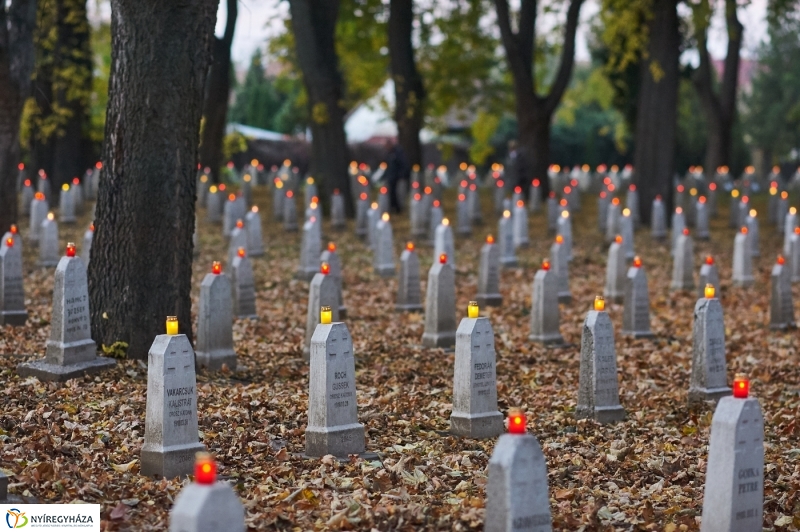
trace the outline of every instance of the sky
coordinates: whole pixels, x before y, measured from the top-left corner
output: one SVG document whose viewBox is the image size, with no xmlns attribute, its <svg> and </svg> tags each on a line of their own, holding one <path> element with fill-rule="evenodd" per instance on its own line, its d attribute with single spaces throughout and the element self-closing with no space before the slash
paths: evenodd
<svg viewBox="0 0 800 532">
<path fill-rule="evenodd" d="M 281 31 L 285 20 L 288 16 L 288 2 L 276 0 L 239 0 L 239 11 L 232 49 L 232 59 L 242 68 L 246 67 L 254 51 L 261 46 L 263 50 L 270 37 Z M 753 57 L 760 42 L 764 39 L 766 32 L 766 24 L 765 17 L 767 0 L 750 0 L 747 6 L 739 9 L 739 18 L 745 28 L 745 34 L 742 53 L 744 57 Z M 599 0 L 587 0 L 582 9 L 581 18 L 582 22 L 577 39 L 576 48 L 576 60 L 581 61 L 589 61 L 589 52 L 586 39 L 587 23 L 599 11 Z M 712 22 L 709 39 L 709 48 L 712 56 L 716 58 L 724 58 L 727 44 L 727 39 L 723 13 L 719 10 Z M 217 35 L 223 34 L 226 18 L 225 4 L 221 1 L 218 13 L 216 31 Z M 688 55 L 687 61 L 693 61 L 692 57 Z"/>
</svg>

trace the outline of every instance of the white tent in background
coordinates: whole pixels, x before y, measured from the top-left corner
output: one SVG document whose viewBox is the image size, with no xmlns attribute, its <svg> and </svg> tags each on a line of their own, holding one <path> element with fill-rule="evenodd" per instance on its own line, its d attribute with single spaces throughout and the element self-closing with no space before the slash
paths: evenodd
<svg viewBox="0 0 800 532">
<path fill-rule="evenodd" d="M 360 143 L 375 139 L 397 138 L 398 132 L 393 116 L 393 111 L 395 104 L 395 90 L 394 83 L 391 79 L 387 79 L 381 88 L 371 97 L 354 108 L 347 116 L 345 122 L 345 131 L 348 143 Z M 424 129 L 420 132 L 420 138 L 424 143 L 434 137 L 431 131 Z"/>
</svg>

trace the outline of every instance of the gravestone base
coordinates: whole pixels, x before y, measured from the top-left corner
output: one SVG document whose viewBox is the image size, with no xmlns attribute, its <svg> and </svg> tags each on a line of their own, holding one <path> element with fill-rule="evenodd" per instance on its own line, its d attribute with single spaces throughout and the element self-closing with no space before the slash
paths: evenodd
<svg viewBox="0 0 800 532">
<path fill-rule="evenodd" d="M 779 323 L 773 324 L 771 323 L 769 327 L 772 330 L 787 330 L 795 327 L 795 323 Z"/>
<path fill-rule="evenodd" d="M 631 337 L 635 339 L 646 339 L 655 338 L 655 334 L 650 331 L 628 331 L 623 329 L 621 332 L 622 335 Z"/>
<path fill-rule="evenodd" d="M 28 316 L 28 312 L 23 310 L 21 311 L 4 311 L 0 312 L 0 325 L 22 326 L 26 323 Z"/>
<path fill-rule="evenodd" d="M 422 312 L 423 308 L 422 304 L 397 304 L 394 309 L 399 312 Z M 341 310 L 340 315 L 341 317 Z"/>
<path fill-rule="evenodd" d="M 502 295 L 498 293 L 494 294 L 477 294 L 476 297 L 479 307 L 491 306 L 492 307 L 500 307 L 502 304 Z"/>
<path fill-rule="evenodd" d="M 395 277 L 396 271 L 395 273 L 395 268 L 393 264 L 389 265 L 377 266 L 374 271 L 382 278 L 386 279 Z"/>
<path fill-rule="evenodd" d="M 196 352 L 196 362 L 199 367 L 204 367 L 214 371 L 222 370 L 223 363 L 227 366 L 230 371 L 235 371 L 237 366 L 237 357 L 235 351 L 217 350 L 219 351 L 203 352 Z"/>
<path fill-rule="evenodd" d="M 425 347 L 436 347 L 451 348 L 455 345 L 456 335 L 456 331 L 447 331 L 449 332 L 435 333 L 424 333 L 422 337 L 422 345 Z"/>
<path fill-rule="evenodd" d="M 339 317 L 341 321 L 347 317 L 347 307 L 343 305 L 342 305 L 340 306 L 339 307 Z"/>
<path fill-rule="evenodd" d="M 39 360 L 22 363 L 17 366 L 17 373 L 22 377 L 26 377 L 33 376 L 42 381 L 47 381 L 64 382 L 71 379 L 78 378 L 88 374 L 98 373 L 116 366 L 116 360 L 110 358 L 100 357 L 95 357 L 93 360 L 83 361 L 72 364 L 62 365 L 49 363 L 44 360 Z"/>
<path fill-rule="evenodd" d="M 562 335 L 559 333 L 552 333 L 554 334 L 536 335 L 532 334 L 528 336 L 529 341 L 540 343 L 546 346 L 557 347 L 564 346 L 565 342 Z"/>
<path fill-rule="evenodd" d="M 194 474 L 195 453 L 207 451 L 205 446 L 199 442 L 185 445 L 179 445 L 158 449 L 142 449 L 140 460 L 140 475 L 170 479 L 177 477 Z"/>
<path fill-rule="evenodd" d="M 615 406 L 601 407 L 599 406 L 591 408 L 580 406 L 576 407 L 575 415 L 576 419 L 593 419 L 600 423 L 611 423 L 624 420 L 626 416 L 625 409 L 620 405 Z"/>
<path fill-rule="evenodd" d="M 59 260 L 57 259 L 49 259 L 41 260 L 41 259 L 37 261 L 37 266 L 41 268 L 45 268 L 54 267 L 58 265 Z"/>
<path fill-rule="evenodd" d="M 500 262 L 502 267 L 506 269 L 515 268 L 518 266 L 518 262 L 516 258 L 512 259 L 506 258 L 501 257 Z"/>
<path fill-rule="evenodd" d="M 295 279 L 306 281 L 311 281 L 316 274 L 319 270 L 319 266 L 314 268 L 302 268 L 297 271 L 295 275 Z"/>
<path fill-rule="evenodd" d="M 570 304 L 572 301 L 572 297 L 571 292 L 560 292 L 558 295 L 558 303 L 563 304 Z"/>
<path fill-rule="evenodd" d="M 710 401 L 716 402 L 723 397 L 732 395 L 732 390 L 728 387 L 722 387 L 718 388 L 690 388 L 688 396 L 688 401 L 689 405 L 698 405 Z"/>
<path fill-rule="evenodd" d="M 734 286 L 748 288 L 746 287 L 751 287 L 754 283 L 754 277 L 747 277 L 743 279 L 733 279 L 732 281 L 732 285 Z"/>
<path fill-rule="evenodd" d="M 471 414 L 460 412 L 453 412 L 450 417 L 450 432 L 455 435 L 477 439 L 491 438 L 502 434 L 505 430 L 504 420 L 501 412 L 491 412 L 475 414 Z"/>
<path fill-rule="evenodd" d="M 349 455 L 365 453 L 365 434 L 364 427 L 361 422 L 329 428 L 321 427 L 309 427 L 305 433 L 306 440 L 305 457 L 321 457 L 329 454 L 343 458 Z"/>
</svg>

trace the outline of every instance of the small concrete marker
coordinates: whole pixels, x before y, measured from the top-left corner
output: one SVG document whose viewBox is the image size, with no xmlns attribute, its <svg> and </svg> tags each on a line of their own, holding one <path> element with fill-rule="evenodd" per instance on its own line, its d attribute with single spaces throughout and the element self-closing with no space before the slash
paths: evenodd
<svg viewBox="0 0 800 532">
<path fill-rule="evenodd" d="M 316 217 L 313 217 L 304 223 L 302 236 L 300 262 L 296 274 L 296 278 L 308 281 L 312 279 L 319 271 L 319 260 L 321 249 L 321 242 L 320 233 L 317 229 L 316 224 L 318 223 Z"/>
<path fill-rule="evenodd" d="M 657 195 L 652 204 L 651 219 L 651 234 L 652 238 L 659 240 L 665 239 L 667 235 L 666 218 L 666 210 L 660 195 Z"/>
<path fill-rule="evenodd" d="M 791 285 L 790 271 L 783 256 L 779 255 L 771 273 L 770 325 L 770 329 L 779 330 L 784 330 L 795 326 L 793 301 Z"/>
<path fill-rule="evenodd" d="M 556 274 L 551 268 L 550 262 L 545 259 L 535 275 L 532 290 L 532 305 L 530 323 L 531 333 L 528 337 L 530 341 L 549 346 L 560 346 L 564 344 L 564 340 L 559 330 L 560 324 L 560 315 Z"/>
<path fill-rule="evenodd" d="M 496 246 L 493 235 L 488 235 L 485 243 L 481 250 L 480 257 L 478 281 L 478 291 L 476 298 L 478 305 L 483 306 L 501 306 L 503 299 L 499 289 L 500 273 L 500 253 L 499 246 Z"/>
<path fill-rule="evenodd" d="M 488 318 L 480 318 L 478 302 L 472 301 L 468 307 L 468 317 L 462 318 L 456 333 L 455 362 L 453 396 L 453 409 L 450 419 L 450 432 L 456 435 L 476 439 L 490 438 L 503 433 L 503 418 L 497 408 L 496 355 L 495 351 L 493 330 Z"/>
<path fill-rule="evenodd" d="M 697 201 L 696 208 L 696 218 L 695 225 L 697 238 L 703 240 L 707 240 L 710 238 L 709 225 L 709 215 L 706 196 L 700 196 Z"/>
<path fill-rule="evenodd" d="M 570 215 L 570 211 L 564 209 L 561 213 L 557 222 L 557 229 L 556 234 L 562 237 L 563 244 L 565 251 L 567 261 L 572 261 L 573 257 L 572 249 L 573 251 L 572 225 Z"/>
<path fill-rule="evenodd" d="M 489 461 L 484 532 L 513 532 L 517 531 L 550 532 L 552 528 L 548 482 L 547 465 L 540 444 L 534 435 L 526 433 L 526 416 L 521 410 L 513 409 L 509 412 L 508 433 L 500 436 Z"/>
<path fill-rule="evenodd" d="M 421 299 L 420 280 L 420 272 L 419 259 L 415 251 L 415 247 L 413 242 L 408 242 L 400 257 L 400 268 L 398 274 L 398 289 L 397 302 L 395 307 L 397 311 L 414 312 L 423 310 Z"/>
<path fill-rule="evenodd" d="M 622 237 L 623 250 L 626 261 L 633 259 L 635 255 L 634 246 L 634 223 L 630 209 L 624 208 L 619 219 L 619 226 L 620 234 Z"/>
<path fill-rule="evenodd" d="M 498 224 L 498 234 L 500 250 L 500 261 L 503 268 L 513 268 L 517 266 L 518 262 L 515 253 L 515 249 L 513 239 L 513 230 L 510 210 L 504 210 Z"/>
<path fill-rule="evenodd" d="M 455 252 L 453 234 L 448 218 L 443 218 L 436 230 L 434 242 L 434 265 L 437 259 L 444 255 L 454 271 L 456 264 L 455 259 Z"/>
<path fill-rule="evenodd" d="M 449 348 L 455 344 L 456 331 L 455 312 L 455 279 L 453 267 L 449 264 L 446 254 L 441 254 L 438 261 L 434 263 L 429 271 L 425 307 L 425 328 L 422 338 L 422 345 L 428 347 L 438 347 Z"/>
<path fill-rule="evenodd" d="M 616 197 L 612 199 L 608 208 L 606 224 L 606 230 L 605 237 L 607 242 L 613 242 L 615 238 L 620 232 L 619 222 L 620 214 L 620 200 Z"/>
<path fill-rule="evenodd" d="M 220 191 L 216 185 L 210 185 L 206 201 L 206 219 L 208 223 L 213 223 L 218 224 L 222 222 L 222 203 L 224 194 Z"/>
<path fill-rule="evenodd" d="M 28 315 L 25 305 L 24 296 L 24 281 L 22 257 L 22 240 L 18 233 L 8 233 L 4 234 L 4 238 L 0 246 L 0 326 L 4 325 L 19 326 L 25 325 Z"/>
<path fill-rule="evenodd" d="M 719 298 L 720 292 L 720 283 L 718 271 L 712 255 L 707 255 L 700 270 L 698 286 L 698 297 L 704 297 L 705 291 L 705 287 L 710 284 L 715 288 L 715 292 Z"/>
<path fill-rule="evenodd" d="M 90 261 L 91 249 L 93 242 L 93 236 L 95 228 L 94 223 L 91 223 L 89 227 L 84 234 L 80 256 L 85 265 L 89 266 L 88 265 Z"/>
<path fill-rule="evenodd" d="M 59 201 L 59 222 L 67 224 L 71 224 L 76 222 L 76 199 L 74 193 L 69 184 L 65 183 L 62 186 L 62 190 Z"/>
<path fill-rule="evenodd" d="M 231 371 L 236 371 L 237 357 L 233 347 L 233 311 L 231 279 L 223 273 L 221 263 L 214 261 L 212 265 L 212 271 L 205 276 L 201 284 L 198 318 L 196 349 L 197 365 L 215 371 L 222 369 L 224 364 Z"/>
<path fill-rule="evenodd" d="M 727 385 L 725 331 L 722 308 L 716 294 L 715 288 L 709 284 L 704 288 L 704 296 L 697 301 L 694 311 L 693 340 L 693 354 L 688 401 L 690 405 L 718 399 L 731 393 L 731 389 Z"/>
<path fill-rule="evenodd" d="M 346 228 L 346 221 L 344 197 L 341 194 L 338 188 L 333 191 L 331 199 L 331 225 L 334 230 L 342 230 Z"/>
<path fill-rule="evenodd" d="M 330 306 L 321 306 L 317 318 L 319 322 L 315 327 L 310 346 L 309 394 L 308 405 L 308 422 L 305 434 L 305 454 L 309 457 L 321 457 L 329 454 L 341 458 L 354 454 L 365 453 L 365 434 L 364 427 L 358 420 L 356 396 L 355 363 L 352 338 L 345 324 L 334 320 Z"/>
<path fill-rule="evenodd" d="M 245 319 L 257 319 L 255 300 L 255 286 L 252 266 L 244 246 L 237 249 L 237 255 L 233 260 L 231 269 L 232 275 L 233 299 L 232 297 L 233 309 L 233 314 L 236 318 Z"/>
<path fill-rule="evenodd" d="M 38 266 L 43 267 L 53 267 L 57 265 L 60 259 L 59 254 L 58 222 L 56 222 L 52 212 L 47 215 L 41 225 L 39 243 L 39 257 Z"/>
<path fill-rule="evenodd" d="M 759 234 L 759 228 L 757 216 L 757 211 L 754 209 L 750 209 L 748 215 L 745 219 L 745 225 L 748 230 L 748 241 L 751 257 L 760 257 Z"/>
<path fill-rule="evenodd" d="M 373 257 L 373 265 L 375 273 L 384 278 L 389 278 L 394 277 L 395 273 L 393 233 L 389 212 L 384 212 L 377 224 L 375 229 L 376 233 L 376 246 Z"/>
<path fill-rule="evenodd" d="M 148 353 L 148 376 L 144 443 L 141 450 L 140 471 L 142 475 L 170 479 L 192 474 L 196 452 L 205 452 L 205 446 L 198 441 L 198 419 L 195 360 L 191 344 L 185 334 L 178 334 L 178 322 L 176 317 L 167 317 L 167 334 L 157 335 Z"/>
<path fill-rule="evenodd" d="M 339 319 L 345 319 L 347 311 L 343 298 L 342 283 L 342 272 L 341 261 L 336 249 L 336 244 L 333 242 L 329 242 L 327 248 L 320 254 L 320 264 L 324 263 L 328 263 L 329 267 L 329 274 L 334 280 L 336 284 L 339 313 Z"/>
<path fill-rule="evenodd" d="M 606 282 L 604 290 L 604 297 L 614 302 L 621 303 L 624 298 L 627 269 L 622 245 L 624 239 L 618 234 L 609 248 L 606 272 Z"/>
<path fill-rule="evenodd" d="M 627 271 L 627 281 L 625 287 L 622 334 L 636 338 L 650 338 L 654 336 L 650 328 L 650 310 L 647 278 L 640 258 L 636 256 L 633 260 L 632 266 Z"/>
<path fill-rule="evenodd" d="M 670 289 L 674 291 L 681 290 L 694 290 L 695 286 L 694 281 L 694 266 L 693 243 L 688 228 L 684 228 L 682 233 L 676 242 L 675 255 L 673 261 L 673 266 L 672 279 Z"/>
<path fill-rule="evenodd" d="M 293 190 L 287 190 L 283 202 L 283 223 L 285 231 L 293 232 L 298 230 L 298 226 L 296 205 Z"/>
<path fill-rule="evenodd" d="M 247 252 L 250 257 L 260 257 L 264 255 L 264 251 L 261 222 L 258 206 L 254 205 L 251 209 L 245 216 L 245 225 L 247 237 Z"/>
<path fill-rule="evenodd" d="M 309 292 L 307 312 L 306 331 L 303 348 L 303 353 L 305 361 L 309 361 L 312 339 L 316 329 L 320 322 L 320 312 L 322 307 L 330 307 L 333 321 L 338 322 L 340 318 L 339 313 L 338 296 L 336 282 L 330 275 L 330 265 L 327 263 L 322 263 L 319 268 L 319 272 L 315 274 L 309 286 Z"/>
<path fill-rule="evenodd" d="M 588 312 L 583 327 L 582 335 L 578 402 L 575 413 L 577 419 L 593 419 L 601 423 L 609 423 L 623 420 L 627 414 L 620 404 L 618 387 L 616 357 L 613 326 L 605 309 L 605 303 L 603 297 L 597 296 L 594 303 L 594 308 Z"/>
<path fill-rule="evenodd" d="M 763 517 L 764 489 L 764 421 L 759 400 L 749 397 L 749 381 L 744 375 L 737 375 L 734 381 L 733 396 L 720 399 L 712 419 L 700 532 L 760 532 L 765 525 Z"/>
<path fill-rule="evenodd" d="M 740 231 L 736 235 L 734 241 L 733 266 L 732 281 L 734 286 L 748 287 L 753 285 L 754 281 L 754 277 L 752 271 L 752 260 L 751 249 L 748 241 L 749 233 L 747 226 L 742 226 Z"/>
<path fill-rule="evenodd" d="M 671 255 L 675 256 L 677 243 L 679 238 L 683 233 L 683 232 L 686 227 L 686 221 L 684 212 L 682 207 L 676 207 L 672 217 L 672 238 Z"/>
<path fill-rule="evenodd" d="M 567 258 L 565 245 L 564 244 L 564 239 L 562 235 L 557 235 L 554 242 L 551 246 L 550 253 L 552 260 L 552 268 L 555 278 L 558 303 L 567 304 L 571 303 L 572 299 L 569 282 L 569 262 Z"/>
<path fill-rule="evenodd" d="M 65 256 L 61 258 L 56 269 L 53 296 L 53 308 L 45 359 L 22 363 L 17 368 L 18 374 L 23 377 L 34 376 L 43 381 L 64 381 L 115 367 L 117 363 L 114 359 L 96 356 L 96 343 L 91 339 L 88 285 L 85 266 L 79 257 L 75 256 L 75 245 L 68 242 Z"/>
<path fill-rule="evenodd" d="M 33 243 L 38 243 L 40 238 L 41 230 L 41 225 L 47 217 L 49 207 L 46 199 L 43 193 L 37 192 L 32 201 L 30 207 L 30 211 L 29 234 L 28 239 Z"/>
<path fill-rule="evenodd" d="M 516 203 L 513 209 L 513 236 L 515 249 L 521 247 L 526 248 L 530 245 L 528 223 L 528 216 L 524 201 L 520 199 Z"/>
</svg>

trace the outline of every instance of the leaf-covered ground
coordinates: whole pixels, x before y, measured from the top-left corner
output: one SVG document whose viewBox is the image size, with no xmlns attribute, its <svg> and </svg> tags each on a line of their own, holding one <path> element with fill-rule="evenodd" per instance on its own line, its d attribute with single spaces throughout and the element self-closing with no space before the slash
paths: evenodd
<svg viewBox="0 0 800 532">
<path fill-rule="evenodd" d="M 421 347 L 423 315 L 394 313 L 396 281 L 381 279 L 372 272 L 371 255 L 352 232 L 333 233 L 325 223 L 326 238 L 336 240 L 343 262 L 347 323 L 356 345 L 359 419 L 366 427 L 368 450 L 380 454 L 379 461 L 303 459 L 309 369 L 302 356 L 308 285 L 293 278 L 298 263 L 300 234 L 287 234 L 271 220 L 269 192 L 259 189 L 255 195 L 263 216 L 266 257 L 254 259 L 259 321 L 236 321 L 233 332 L 241 370 L 234 374 L 198 374 L 200 439 L 219 460 L 220 476 L 233 482 L 246 507 L 248 530 L 482 530 L 487 464 L 495 440 L 478 441 L 447 436 L 452 395 L 453 353 Z M 654 340 L 635 340 L 616 335 L 621 401 L 629 416 L 625 422 L 607 426 L 573 419 L 578 383 L 580 330 L 586 312 L 604 284 L 607 249 L 597 231 L 595 200 L 584 196 L 583 210 L 574 217 L 575 258 L 571 265 L 572 303 L 561 307 L 562 333 L 574 346 L 551 351 L 528 342 L 532 278 L 550 245 L 543 214 L 530 216 L 531 247 L 520 251 L 520 268 L 502 273 L 503 307 L 480 311 L 490 318 L 495 330 L 500 410 L 521 406 L 528 415 L 528 430 L 538 436 L 547 459 L 554 530 L 698 530 L 702 508 L 711 408 L 687 409 L 694 293 L 668 291 L 672 262 L 665 244 L 652 241 L 647 230 L 638 231 L 635 243 L 649 277 Z M 36 250 L 25 243 L 26 295 L 30 317 L 25 327 L 0 329 L 1 466 L 11 477 L 11 491 L 47 502 L 82 501 L 101 504 L 104 530 L 127 531 L 167 530 L 168 513 L 185 480 L 152 480 L 138 474 L 145 419 L 146 369 L 142 362 L 124 361 L 113 371 L 56 385 L 17 377 L 15 367 L 24 354 L 42 357 L 49 332 L 53 269 L 35 269 Z M 711 242 L 695 241 L 696 267 L 707 253 L 714 254 L 720 269 L 730 379 L 739 371 L 751 376 L 751 393 L 760 399 L 765 417 L 765 529 L 800 530 L 800 370 L 797 331 L 781 333 L 768 330 L 769 273 L 783 242 L 772 226 L 761 220 L 761 257 L 755 261 L 757 285 L 747 290 L 730 286 L 733 235 L 724 206 L 713 224 Z M 497 231 L 488 195 L 483 198 L 486 226 L 475 229 L 472 239 L 457 238 L 457 315 L 460 320 L 476 291 L 478 254 L 486 234 Z M 208 224 L 200 213 L 201 250 L 194 267 L 195 306 L 201 280 L 215 259 L 224 260 L 226 248 L 220 226 Z M 90 218 L 84 213 L 78 226 L 61 226 L 61 240 L 79 243 Z M 398 256 L 410 227 L 405 216 L 393 218 Z M 417 242 L 422 262 L 423 291 L 433 250 Z M 617 332 L 621 328 L 622 306 L 608 305 Z M 454 192 L 447 191 L 446 212 L 454 218 Z M 763 198 L 754 203 L 765 213 Z"/>
</svg>

